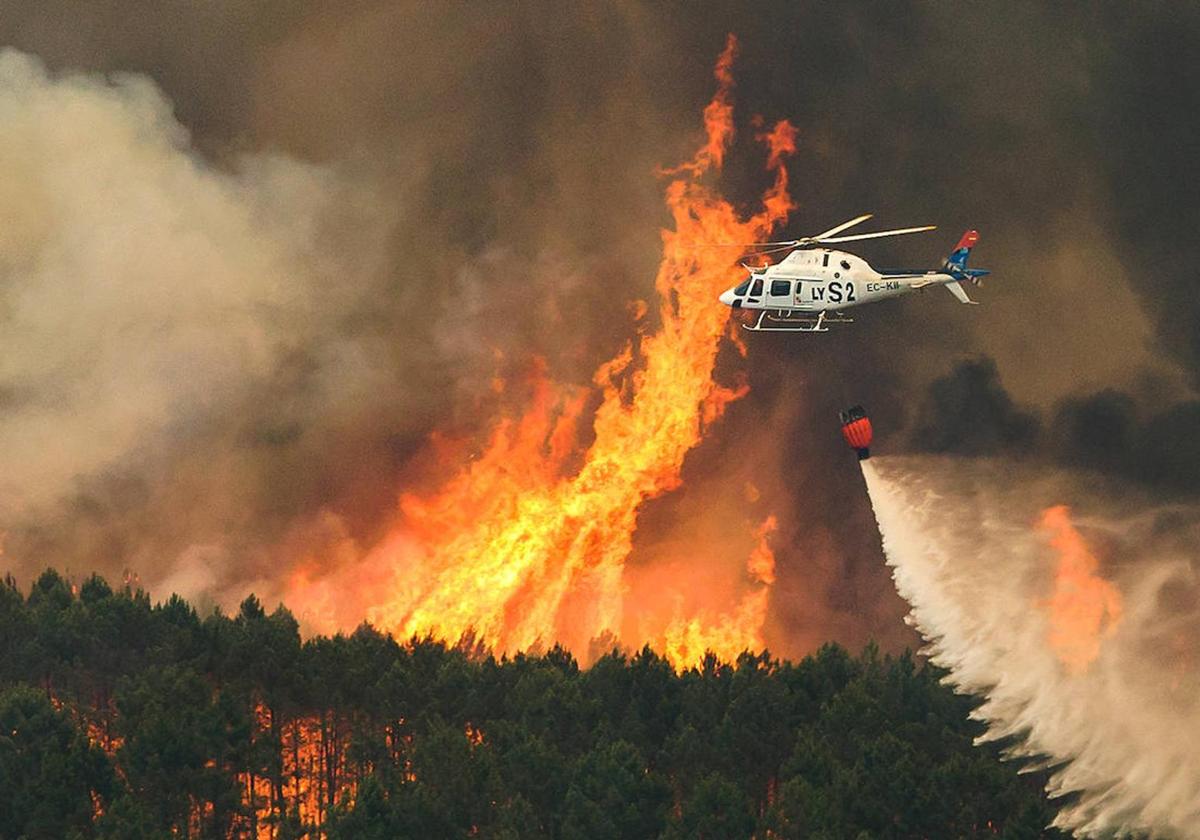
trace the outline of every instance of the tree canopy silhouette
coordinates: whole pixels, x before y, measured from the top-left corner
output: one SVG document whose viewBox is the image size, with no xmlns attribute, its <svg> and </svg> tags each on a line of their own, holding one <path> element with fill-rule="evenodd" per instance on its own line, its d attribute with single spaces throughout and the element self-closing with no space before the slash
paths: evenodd
<svg viewBox="0 0 1200 840">
<path fill-rule="evenodd" d="M 972 746 L 982 727 L 968 717 L 977 702 L 940 684 L 941 672 L 911 655 L 883 656 L 872 646 L 856 657 L 831 644 L 796 664 L 746 652 L 731 664 L 710 656 L 698 667 L 679 673 L 651 649 L 609 652 L 585 670 L 563 649 L 497 659 L 467 640 L 456 646 L 418 637 L 402 643 L 365 624 L 351 634 L 302 640 L 296 620 L 282 605 L 270 612 L 252 595 L 232 617 L 217 611 L 202 618 L 178 596 L 155 605 L 143 591 L 112 587 L 96 576 L 76 588 L 56 572 L 46 571 L 24 596 L 10 578 L 0 585 L 0 838 L 403 838 L 872 838 L 1052 836 L 1053 805 L 1042 795 L 1042 778 L 1000 761 L 997 748 Z"/>
</svg>

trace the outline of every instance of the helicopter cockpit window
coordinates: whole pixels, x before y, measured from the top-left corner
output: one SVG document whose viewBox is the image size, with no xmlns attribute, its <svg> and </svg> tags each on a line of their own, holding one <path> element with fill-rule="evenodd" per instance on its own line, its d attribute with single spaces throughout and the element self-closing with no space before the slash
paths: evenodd
<svg viewBox="0 0 1200 840">
<path fill-rule="evenodd" d="M 753 281 L 752 287 L 749 293 L 752 296 L 758 296 L 762 294 L 763 286 L 763 282 L 761 278 L 754 278 Z"/>
<path fill-rule="evenodd" d="M 738 296 L 746 295 L 745 294 L 750 285 L 751 280 L 748 278 L 745 280 L 734 289 L 734 294 Z"/>
<path fill-rule="evenodd" d="M 772 280 L 770 288 L 770 294 L 777 297 L 790 295 L 791 289 L 792 281 L 788 280 Z"/>
<path fill-rule="evenodd" d="M 840 264 L 843 270 L 849 270 L 851 267 L 850 263 L 846 260 L 841 260 Z"/>
</svg>

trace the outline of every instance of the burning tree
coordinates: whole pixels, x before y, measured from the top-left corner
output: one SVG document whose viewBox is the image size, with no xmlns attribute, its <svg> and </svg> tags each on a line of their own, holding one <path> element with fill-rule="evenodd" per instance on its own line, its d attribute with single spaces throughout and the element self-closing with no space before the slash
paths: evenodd
<svg viewBox="0 0 1200 840">
<path fill-rule="evenodd" d="M 233 617 L 217 613 L 202 619 L 180 599 L 153 606 L 143 593 L 93 584 L 86 600 L 48 572 L 26 597 L 9 585 L 0 589 L 0 627 L 8 628 L 0 672 L 0 837 L 360 838 L 365 837 L 852 837 L 989 837 L 1047 825 L 1054 811 L 1041 794 L 1042 774 L 1022 776 L 991 747 L 972 746 L 983 726 L 969 717 L 976 703 L 941 684 L 942 672 L 909 656 L 883 657 L 872 647 L 856 658 L 831 645 L 795 664 L 745 652 L 730 664 L 711 654 L 682 673 L 648 647 L 631 656 L 613 650 L 585 670 L 565 649 L 504 657 L 417 637 L 404 644 L 365 625 L 350 635 L 300 640 L 296 622 L 284 607 L 268 613 L 251 597 Z"/>
</svg>

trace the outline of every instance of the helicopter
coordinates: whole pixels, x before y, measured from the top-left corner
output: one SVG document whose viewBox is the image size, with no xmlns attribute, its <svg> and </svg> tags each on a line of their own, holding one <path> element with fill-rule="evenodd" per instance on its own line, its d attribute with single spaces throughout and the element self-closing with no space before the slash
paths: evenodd
<svg viewBox="0 0 1200 840">
<path fill-rule="evenodd" d="M 975 304 L 961 284 L 966 281 L 978 286 L 988 270 L 967 268 L 967 260 L 980 235 L 976 230 L 967 230 L 939 269 L 874 269 L 860 256 L 822 246 L 852 241 L 902 235 L 935 230 L 936 226 L 930 225 L 848 235 L 838 235 L 873 217 L 866 213 L 816 235 L 788 241 L 753 243 L 739 247 L 758 250 L 759 255 L 788 251 L 780 262 L 758 266 L 742 263 L 751 274 L 743 282 L 719 295 L 720 302 L 732 308 L 759 311 L 755 322 L 741 324 L 749 331 L 799 332 L 826 332 L 831 323 L 851 323 L 853 319 L 843 313 L 850 308 L 906 294 L 932 286 L 945 286 L 962 304 Z"/>
</svg>

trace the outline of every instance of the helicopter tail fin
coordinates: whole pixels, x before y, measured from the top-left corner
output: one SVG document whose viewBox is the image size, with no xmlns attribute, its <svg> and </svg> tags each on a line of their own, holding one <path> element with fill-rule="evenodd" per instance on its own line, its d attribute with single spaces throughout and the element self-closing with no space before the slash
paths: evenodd
<svg viewBox="0 0 1200 840">
<path fill-rule="evenodd" d="M 977 269 L 970 269 L 966 267 L 971 250 L 980 238 L 977 231 L 972 229 L 965 232 L 959 241 L 954 250 L 947 258 L 943 266 L 943 271 L 951 276 L 957 281 L 965 280 L 977 286 L 982 284 L 981 278 L 989 274 L 989 270 Z"/>
<path fill-rule="evenodd" d="M 944 269 L 951 273 L 965 271 L 970 252 L 979 239 L 978 231 L 972 229 L 965 232 L 952 252 L 947 258 L 944 265 Z"/>
</svg>

